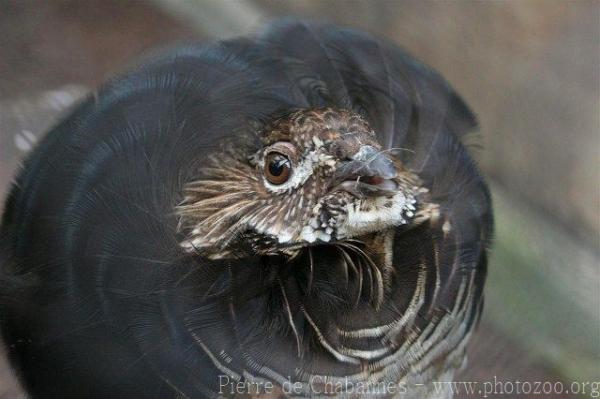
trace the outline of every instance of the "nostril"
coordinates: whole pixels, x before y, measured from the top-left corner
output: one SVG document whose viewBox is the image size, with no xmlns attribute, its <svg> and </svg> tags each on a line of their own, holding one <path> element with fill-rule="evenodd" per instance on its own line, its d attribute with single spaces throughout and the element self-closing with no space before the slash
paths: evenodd
<svg viewBox="0 0 600 399">
<path fill-rule="evenodd" d="M 374 176 L 383 179 L 390 179 L 396 177 L 396 170 L 392 160 L 386 156 L 385 152 L 379 150 L 372 146 L 364 145 L 360 149 L 353 157 L 354 161 L 362 164 L 362 166 L 359 174 L 365 176 Z"/>
</svg>

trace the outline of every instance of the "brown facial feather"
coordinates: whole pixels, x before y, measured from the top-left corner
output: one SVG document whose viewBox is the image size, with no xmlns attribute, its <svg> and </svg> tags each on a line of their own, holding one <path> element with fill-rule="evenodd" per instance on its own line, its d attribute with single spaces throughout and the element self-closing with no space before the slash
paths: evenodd
<svg viewBox="0 0 600 399">
<path fill-rule="evenodd" d="M 386 224 L 385 215 L 398 219 L 396 223 L 405 224 L 416 214 L 416 197 L 423 194 L 417 178 L 390 154 L 384 154 L 384 160 L 394 167 L 396 178 L 384 179 L 379 176 L 361 176 L 361 170 L 340 180 L 339 173 L 346 166 L 356 164 L 368 166 L 372 159 L 383 154 L 372 130 L 362 117 L 349 111 L 329 108 L 296 111 L 274 120 L 258 133 L 262 147 L 251 154 L 244 154 L 233 144 L 221 153 L 213 155 L 202 168 L 200 177 L 186 186 L 184 202 L 177 208 L 180 218 L 180 230 L 187 236 L 181 245 L 188 251 L 212 258 L 221 258 L 271 254 L 296 255 L 301 248 L 318 243 L 325 244 L 349 238 L 360 239 L 348 236 L 355 218 L 360 225 L 357 230 L 375 234 L 394 226 Z M 265 177 L 265 158 L 272 152 L 285 156 L 294 169 L 288 182 L 280 185 L 270 183 Z M 373 195 L 368 190 L 379 192 L 378 184 L 384 182 L 397 189 Z M 373 153 L 358 161 L 351 161 L 366 148 Z M 374 198 L 361 198 L 365 192 Z"/>
</svg>

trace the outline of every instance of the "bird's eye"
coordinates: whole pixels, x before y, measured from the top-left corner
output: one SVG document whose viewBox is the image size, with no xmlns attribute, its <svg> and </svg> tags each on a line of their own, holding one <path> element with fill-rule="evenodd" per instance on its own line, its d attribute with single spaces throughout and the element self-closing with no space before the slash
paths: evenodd
<svg viewBox="0 0 600 399">
<path fill-rule="evenodd" d="M 264 173 L 268 181 L 273 184 L 278 185 L 285 183 L 289 179 L 291 172 L 291 163 L 289 159 L 284 155 L 276 152 L 272 152 L 266 156 L 265 161 Z"/>
</svg>

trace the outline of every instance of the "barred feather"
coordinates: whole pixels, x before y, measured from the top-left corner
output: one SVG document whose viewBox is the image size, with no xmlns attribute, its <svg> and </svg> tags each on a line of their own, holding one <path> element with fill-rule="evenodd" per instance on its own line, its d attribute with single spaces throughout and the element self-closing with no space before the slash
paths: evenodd
<svg viewBox="0 0 600 399">
<path fill-rule="evenodd" d="M 174 50 L 105 85 L 49 133 L 26 162 L 6 202 L 0 233 L 0 295 L 1 329 L 15 367 L 32 397 L 56 398 L 83 397 L 217 397 L 221 381 L 272 382 L 281 389 L 287 382 L 298 383 L 299 396 L 310 396 L 326 382 L 409 384 L 408 397 L 424 397 L 427 388 L 414 385 L 449 377 L 464 360 L 465 346 L 481 312 L 487 253 L 492 231 L 490 192 L 462 140 L 477 124 L 467 106 L 440 76 L 389 43 L 352 30 L 290 19 L 276 22 L 260 35 Z M 294 111 L 326 107 L 362 116 L 375 133 L 382 150 L 404 168 L 403 185 L 418 181 L 419 207 L 406 225 L 329 245 L 297 246 L 285 253 L 263 250 L 280 244 L 253 241 L 245 229 L 247 225 L 284 229 L 288 220 L 303 221 L 314 205 L 304 190 L 280 202 L 268 200 L 249 158 L 263 147 L 260 132 L 275 119 Z M 204 254 L 189 237 L 199 237 L 211 250 Z M 187 240 L 196 251 L 188 251 L 180 245 Z"/>
</svg>

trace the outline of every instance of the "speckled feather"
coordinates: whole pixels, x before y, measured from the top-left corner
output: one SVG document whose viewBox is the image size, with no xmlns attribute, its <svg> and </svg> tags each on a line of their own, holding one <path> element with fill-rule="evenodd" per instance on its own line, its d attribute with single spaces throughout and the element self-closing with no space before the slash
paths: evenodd
<svg viewBox="0 0 600 399">
<path fill-rule="evenodd" d="M 299 396 L 312 396 L 328 382 L 408 384 L 407 397 L 435 397 L 427 382 L 449 378 L 464 361 L 464 350 L 482 307 L 487 252 L 492 230 L 491 202 L 487 187 L 461 138 L 477 125 L 469 109 L 440 76 L 385 41 L 349 29 L 283 19 L 256 36 L 176 49 L 105 85 L 51 131 L 27 160 L 8 198 L 0 232 L 0 284 L 1 328 L 12 362 L 31 396 L 48 398 L 217 397 L 223 378 L 245 382 L 250 389 L 275 383 L 274 396 L 291 382 L 298 382 Z M 316 158 L 306 179 L 281 192 L 264 184 L 259 170 L 263 149 L 284 139 L 309 152 L 351 130 L 389 156 L 398 172 L 398 190 L 416 201 L 406 201 L 406 222 L 345 238 L 330 234 L 330 242 L 308 241 L 301 228 L 308 225 L 318 203 L 333 213 L 357 198 L 327 194 L 324 188 L 341 164 L 331 143 L 325 145 L 330 157 Z M 277 234 L 291 226 L 288 242 Z M 311 195 L 305 182 L 313 182 L 318 189 Z M 311 173 L 330 167 L 332 175 Z"/>
</svg>

